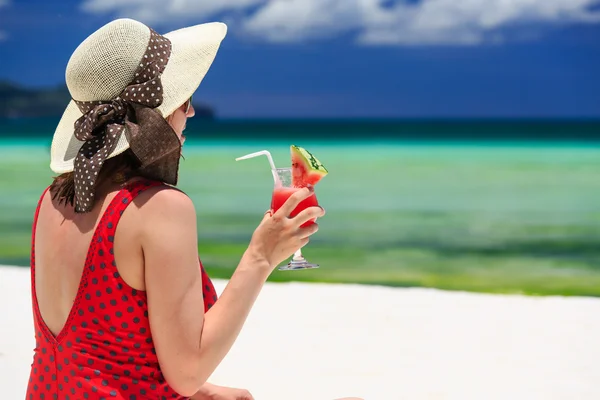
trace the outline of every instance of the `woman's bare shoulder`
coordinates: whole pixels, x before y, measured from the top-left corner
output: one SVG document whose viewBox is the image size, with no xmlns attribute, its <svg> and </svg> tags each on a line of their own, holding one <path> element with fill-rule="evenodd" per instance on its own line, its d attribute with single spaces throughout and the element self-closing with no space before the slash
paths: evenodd
<svg viewBox="0 0 600 400">
<path fill-rule="evenodd" d="M 148 189 L 138 195 L 134 202 L 136 205 L 138 215 L 146 223 L 142 224 L 162 222 L 166 219 L 179 220 L 185 220 L 192 217 L 195 223 L 196 217 L 195 207 L 190 197 L 184 192 L 179 189 L 166 185 L 159 185 Z M 154 225 L 153 229 L 157 229 Z"/>
</svg>

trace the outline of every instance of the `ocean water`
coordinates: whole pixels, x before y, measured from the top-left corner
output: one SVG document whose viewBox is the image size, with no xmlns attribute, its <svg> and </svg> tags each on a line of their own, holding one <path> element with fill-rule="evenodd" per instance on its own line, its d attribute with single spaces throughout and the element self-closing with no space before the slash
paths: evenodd
<svg viewBox="0 0 600 400">
<path fill-rule="evenodd" d="M 600 141 L 600 120 L 450 120 L 309 120 L 204 120 L 194 118 L 188 121 L 188 134 L 193 137 L 206 139 L 243 141 L 264 140 L 287 141 L 291 140 L 328 141 L 396 141 L 400 140 L 445 142 L 466 141 L 519 141 L 546 142 L 551 141 L 596 143 Z M 58 122 L 58 118 L 38 118 L 36 119 L 0 119 L 0 137 L 23 139 L 30 138 L 44 138 L 49 139 Z"/>
<path fill-rule="evenodd" d="M 600 282 L 600 158 L 600 143 L 590 138 L 587 124 L 579 134 L 544 140 L 530 137 L 531 129 L 500 138 L 497 125 L 490 129 L 491 135 L 470 131 L 461 138 L 441 132 L 436 139 L 408 138 L 398 133 L 406 128 L 396 126 L 397 138 L 378 134 L 379 124 L 363 125 L 362 136 L 340 137 L 341 127 L 330 122 L 312 126 L 314 130 L 308 135 L 294 123 L 276 122 L 262 135 L 253 124 L 245 136 L 232 134 L 233 130 L 243 131 L 243 124 L 210 130 L 207 125 L 190 127 L 181 164 L 179 187 L 192 198 L 197 207 L 199 244 L 204 247 L 210 263 L 219 266 L 230 263 L 247 242 L 270 202 L 272 180 L 266 158 L 234 162 L 235 157 L 263 149 L 271 150 L 278 166 L 289 166 L 289 145 L 293 143 L 307 148 L 323 162 L 330 172 L 316 187 L 319 203 L 327 210 L 327 216 L 319 221 L 320 229 L 309 247 L 329 269 L 319 272 L 333 281 L 374 281 L 393 284 L 490 290 L 493 278 L 518 291 L 519 286 L 544 287 L 553 293 L 597 294 L 589 286 Z M 51 131 L 45 124 L 31 135 L 32 124 L 0 140 L 0 262 L 27 265 L 32 214 L 41 191 L 50 181 L 52 174 L 48 167 L 50 134 L 44 135 L 40 130 Z"/>
</svg>

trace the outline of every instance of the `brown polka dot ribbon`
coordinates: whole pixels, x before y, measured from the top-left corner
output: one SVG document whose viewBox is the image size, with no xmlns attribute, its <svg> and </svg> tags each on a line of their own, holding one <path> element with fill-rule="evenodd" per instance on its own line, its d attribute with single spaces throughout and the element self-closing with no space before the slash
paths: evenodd
<svg viewBox="0 0 600 400">
<path fill-rule="evenodd" d="M 74 101 L 83 114 L 74 124 L 76 139 L 85 142 L 74 159 L 75 211 L 83 213 L 93 209 L 96 178 L 104 162 L 113 151 L 123 133 L 127 132 L 131 150 L 138 159 L 142 167 L 147 167 L 150 176 L 174 185 L 177 179 L 177 172 L 180 148 L 180 142 L 176 134 L 160 114 L 153 109 L 161 105 L 163 100 L 163 90 L 160 78 L 168 62 L 171 52 L 171 41 L 150 28 L 151 34 L 148 46 L 135 73 L 134 79 L 116 98 L 106 101 Z M 172 167 L 167 172 L 164 166 L 160 167 L 155 164 L 164 154 L 172 154 L 169 158 L 172 162 L 176 153 L 174 181 Z"/>
</svg>

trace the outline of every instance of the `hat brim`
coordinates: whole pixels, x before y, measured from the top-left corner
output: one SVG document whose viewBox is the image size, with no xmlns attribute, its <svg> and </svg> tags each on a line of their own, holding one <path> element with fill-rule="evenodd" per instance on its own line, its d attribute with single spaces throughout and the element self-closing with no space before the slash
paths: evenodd
<svg viewBox="0 0 600 400">
<path fill-rule="evenodd" d="M 215 58 L 221 43 L 227 32 L 227 26 L 219 22 L 212 22 L 184 28 L 170 32 L 164 35 L 171 41 L 172 47 L 171 55 L 161 78 L 163 89 L 163 102 L 156 110 L 164 117 L 169 116 L 190 98 L 197 89 L 210 68 Z M 74 168 L 74 160 L 83 143 L 74 137 L 74 122 L 83 115 L 75 103 L 71 101 L 65 110 L 54 134 L 51 147 L 51 160 L 50 167 L 54 173 L 72 172 Z M 121 154 L 129 148 L 128 135 L 123 133 L 115 148 L 108 158 Z"/>
</svg>

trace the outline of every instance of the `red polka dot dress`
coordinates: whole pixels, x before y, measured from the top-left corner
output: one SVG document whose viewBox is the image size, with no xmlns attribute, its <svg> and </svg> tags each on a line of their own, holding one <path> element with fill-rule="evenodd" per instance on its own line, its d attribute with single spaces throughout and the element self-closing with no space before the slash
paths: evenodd
<svg viewBox="0 0 600 400">
<path fill-rule="evenodd" d="M 32 247 L 31 266 L 32 298 L 36 344 L 26 398 L 38 400 L 123 399 L 185 399 L 169 386 L 162 375 L 153 343 L 149 325 L 146 293 L 132 288 L 121 278 L 117 270 L 113 250 L 114 235 L 120 218 L 125 209 L 140 192 L 161 183 L 150 181 L 138 181 L 123 188 L 113 199 L 103 215 L 95 231 L 89 248 L 76 298 L 65 325 L 56 337 L 48 329 L 41 317 L 35 292 L 35 253 Z M 217 301 L 216 291 L 210 279 L 201 266 L 202 274 L 205 312 Z M 33 240 L 35 244 L 35 230 L 40 206 L 38 205 L 34 219 Z"/>
</svg>

